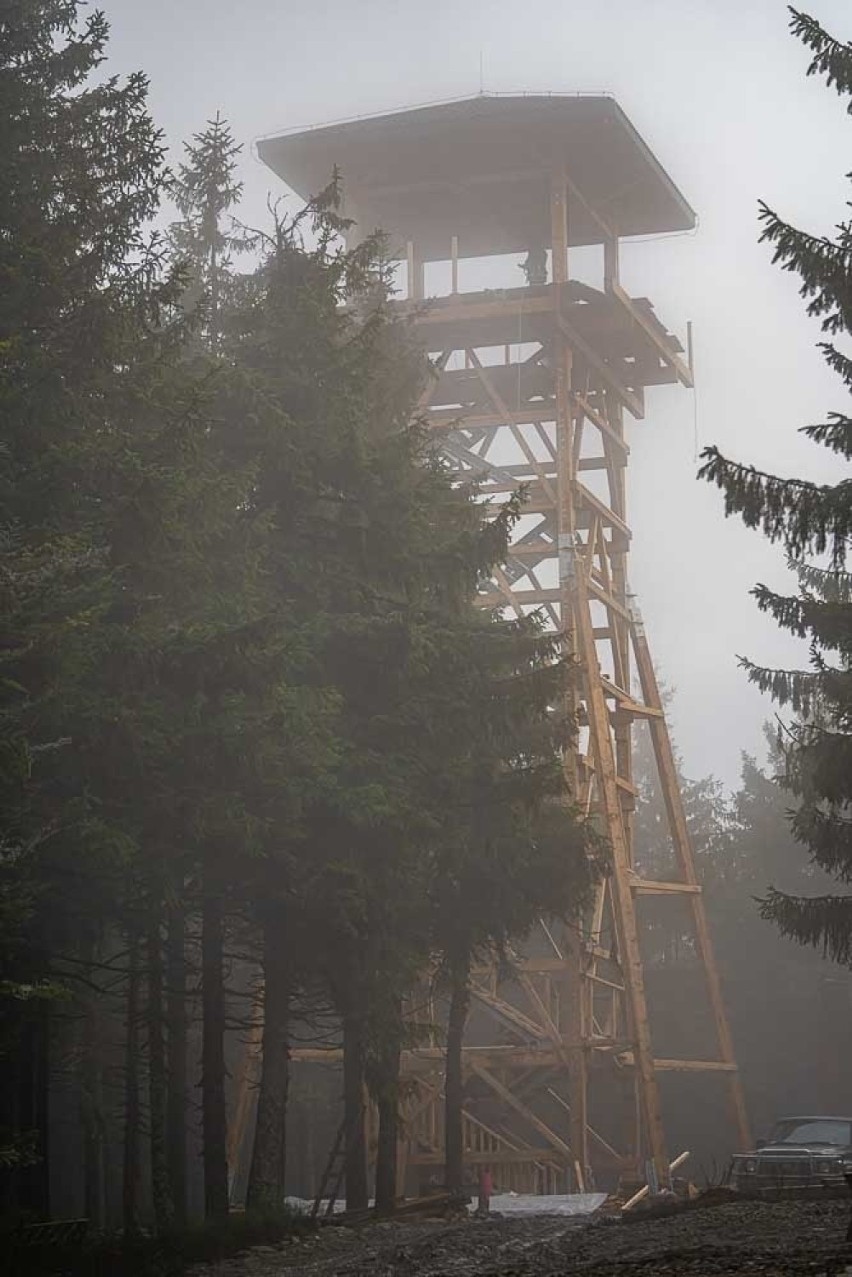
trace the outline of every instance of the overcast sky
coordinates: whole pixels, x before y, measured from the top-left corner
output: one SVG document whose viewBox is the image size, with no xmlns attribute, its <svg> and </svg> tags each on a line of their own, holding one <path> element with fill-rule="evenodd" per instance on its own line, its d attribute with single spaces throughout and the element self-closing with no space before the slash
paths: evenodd
<svg viewBox="0 0 852 1277">
<path fill-rule="evenodd" d="M 650 296 L 665 324 L 683 336 L 688 318 L 694 323 L 697 391 L 667 386 L 649 392 L 646 420 L 631 425 L 631 523 L 634 531 L 633 574 L 660 674 L 676 693 L 670 717 L 688 775 L 714 773 L 733 786 L 738 778 L 740 751 L 762 753 L 762 724 L 773 712 L 736 666 L 737 652 L 774 666 L 802 660 L 802 654 L 755 607 L 747 591 L 758 580 L 783 588 L 788 582 L 780 552 L 724 516 L 719 492 L 695 481 L 696 451 L 712 441 L 732 456 L 778 472 L 829 480 L 839 477 L 839 463 L 796 434 L 797 427 L 845 406 L 843 390 L 814 349 L 820 332 L 804 315 L 794 279 L 771 267 L 768 249 L 757 244 L 757 200 L 762 197 L 784 216 L 816 232 L 829 232 L 846 211 L 852 126 L 840 100 L 815 80 L 804 80 L 807 54 L 788 32 L 786 6 L 775 0 L 357 0 L 104 0 L 112 28 L 109 70 L 121 73 L 142 68 L 151 80 L 151 108 L 178 160 L 181 143 L 219 109 L 243 143 L 244 220 L 262 220 L 267 194 L 280 195 L 284 187 L 257 159 L 253 143 L 267 133 L 481 91 L 606 91 L 616 98 L 699 215 L 697 232 L 626 244 L 622 254 L 622 282 L 631 293 Z M 809 10 L 841 39 L 852 39 L 850 0 L 814 0 Z"/>
</svg>

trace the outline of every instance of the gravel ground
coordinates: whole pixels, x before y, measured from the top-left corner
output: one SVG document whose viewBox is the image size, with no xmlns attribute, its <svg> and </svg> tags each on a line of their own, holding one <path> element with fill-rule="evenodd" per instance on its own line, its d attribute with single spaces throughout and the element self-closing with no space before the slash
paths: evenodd
<svg viewBox="0 0 852 1277">
<path fill-rule="evenodd" d="M 852 1277 L 852 1247 L 844 1243 L 849 1216 L 849 1201 L 814 1202 L 737 1202 L 624 1224 L 620 1220 L 545 1218 L 376 1223 L 357 1229 L 341 1227 L 323 1228 L 317 1236 L 275 1247 L 259 1247 L 223 1262 L 192 1269 L 192 1277 L 531 1277 L 721 1277 L 743 1274 L 764 1277 Z"/>
</svg>

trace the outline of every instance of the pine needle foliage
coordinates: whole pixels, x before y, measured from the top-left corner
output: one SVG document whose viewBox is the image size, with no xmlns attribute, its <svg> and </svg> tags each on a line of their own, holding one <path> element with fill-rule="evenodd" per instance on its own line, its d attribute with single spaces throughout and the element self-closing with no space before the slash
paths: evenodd
<svg viewBox="0 0 852 1277">
<path fill-rule="evenodd" d="M 845 885 L 852 881 L 852 577 L 846 567 L 852 533 L 852 478 L 847 476 L 832 484 L 819 484 L 799 478 L 784 478 L 729 460 L 714 447 L 705 450 L 699 476 L 716 484 L 724 494 L 726 515 L 737 514 L 749 528 L 759 528 L 770 541 L 782 544 L 797 579 L 798 591 L 789 597 L 760 584 L 753 591 L 759 608 L 794 636 L 809 641 L 809 669 L 768 669 L 741 657 L 749 679 L 795 717 L 780 733 L 784 762 L 782 783 L 798 802 L 789 819 L 794 837 L 809 853 L 812 863 Z M 840 221 L 834 238 L 809 234 L 786 222 L 767 205 L 760 203 L 761 239 L 772 245 L 774 263 L 798 276 L 808 314 L 817 320 L 829 339 L 852 335 L 852 222 Z M 774 922 L 785 936 L 821 949 L 826 956 L 842 964 L 852 964 L 852 893 L 801 897 L 771 888 L 760 904 L 761 916 Z M 813 17 L 791 8 L 790 29 L 813 54 L 807 73 L 821 75 L 852 106 L 852 44 L 833 39 Z M 852 416 L 833 410 L 823 422 L 804 426 L 803 435 L 848 462 L 852 456 Z M 852 392 L 852 361 L 831 339 L 818 344 L 827 364 Z"/>
</svg>

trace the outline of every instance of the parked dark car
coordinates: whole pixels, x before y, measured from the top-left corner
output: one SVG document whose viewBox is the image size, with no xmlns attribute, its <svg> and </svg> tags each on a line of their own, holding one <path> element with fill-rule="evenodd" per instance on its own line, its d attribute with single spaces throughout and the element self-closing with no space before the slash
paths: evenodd
<svg viewBox="0 0 852 1277">
<path fill-rule="evenodd" d="M 777 1122 L 767 1140 L 758 1140 L 754 1152 L 735 1155 L 732 1160 L 731 1185 L 742 1192 L 762 1192 L 778 1189 L 843 1187 L 846 1176 L 852 1175 L 852 1117 L 816 1116 L 785 1117 Z"/>
</svg>

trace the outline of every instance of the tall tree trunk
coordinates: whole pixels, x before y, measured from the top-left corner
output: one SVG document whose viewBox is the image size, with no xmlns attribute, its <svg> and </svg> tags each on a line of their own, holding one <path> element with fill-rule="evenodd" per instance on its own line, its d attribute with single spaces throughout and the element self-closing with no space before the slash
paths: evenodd
<svg viewBox="0 0 852 1277">
<path fill-rule="evenodd" d="M 397 1006 L 394 1025 L 382 1046 L 377 1093 L 378 1121 L 378 1133 L 375 1174 L 375 1200 L 377 1212 L 386 1215 L 394 1212 L 396 1200 L 396 1181 L 399 1127 L 399 1077 L 401 1046 L 399 1015 L 400 1010 Z"/>
<path fill-rule="evenodd" d="M 166 972 L 167 1076 L 166 1129 L 168 1168 L 175 1224 L 179 1227 L 185 1226 L 187 1215 L 187 1141 L 186 1124 L 187 1044 L 186 965 L 185 945 L 186 923 L 183 905 L 179 903 L 169 915 L 166 954 Z"/>
<path fill-rule="evenodd" d="M 79 1109 L 83 1135 L 84 1215 L 95 1228 L 102 1228 L 105 1222 L 105 1156 L 102 1047 L 101 995 L 93 991 L 85 993 L 83 1001 L 81 1066 L 80 1073 Z M 100 953 L 99 946 L 92 944 L 85 950 L 85 959 L 91 963 Z"/>
<path fill-rule="evenodd" d="M 470 1001 L 469 979 L 470 971 L 470 954 L 466 953 L 455 958 L 451 966 L 451 993 L 447 1032 L 445 1081 L 445 1182 L 449 1192 L 462 1193 L 464 1185 L 464 1161 L 462 1108 L 463 1104 L 462 1048 Z"/>
<path fill-rule="evenodd" d="M 140 984 L 138 938 L 134 931 L 129 936 L 128 977 L 126 1005 L 125 1071 L 124 1131 L 122 1202 L 123 1225 L 125 1233 L 135 1233 L 138 1228 L 140 1116 L 139 1072 L 140 1020 Z"/>
<path fill-rule="evenodd" d="M 97 1048 L 90 1038 L 82 1064 L 81 1118 L 83 1127 L 84 1159 L 84 1214 L 94 1228 L 102 1228 L 105 1222 L 105 1179 L 101 1064 L 96 1053 Z"/>
<path fill-rule="evenodd" d="M 227 1125 L 226 1120 L 224 1040 L 225 1024 L 225 1005 L 223 967 L 223 910 L 221 893 L 207 875 L 204 882 L 202 908 L 202 1112 L 205 1213 L 207 1218 L 220 1219 L 228 1215 Z"/>
<path fill-rule="evenodd" d="M 286 1121 L 289 1074 L 289 1035 L 291 980 L 291 966 L 288 931 L 282 909 L 271 909 L 265 918 L 263 970 L 264 974 L 262 1059 L 254 1144 L 247 1193 L 247 1209 L 258 1209 L 281 1206 L 285 1193 Z"/>
<path fill-rule="evenodd" d="M 49 1109 L 50 1047 L 50 1014 L 47 1004 L 36 1002 L 26 1011 L 22 1034 L 22 1067 L 19 1075 L 20 1097 L 19 1103 L 20 1121 L 19 1131 L 31 1134 L 34 1138 L 36 1159 L 30 1164 L 21 1168 L 18 1178 L 17 1205 L 40 1218 L 48 1218 L 50 1213 Z"/>
<path fill-rule="evenodd" d="M 173 1214 L 168 1169 L 166 1130 L 166 1101 L 167 1091 L 163 991 L 163 959 L 159 900 L 152 902 L 147 938 L 147 969 L 148 1001 L 147 1009 L 149 1077 L 149 1140 L 152 1199 L 156 1231 L 161 1231 L 170 1224 Z"/>
<path fill-rule="evenodd" d="M 351 999 L 343 1021 L 343 1047 L 346 1205 L 348 1210 L 365 1210 L 369 1203 L 364 1094 L 365 1072 L 365 1030 L 362 998 L 357 997 Z"/>
</svg>

